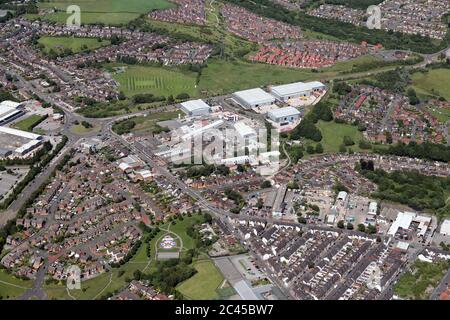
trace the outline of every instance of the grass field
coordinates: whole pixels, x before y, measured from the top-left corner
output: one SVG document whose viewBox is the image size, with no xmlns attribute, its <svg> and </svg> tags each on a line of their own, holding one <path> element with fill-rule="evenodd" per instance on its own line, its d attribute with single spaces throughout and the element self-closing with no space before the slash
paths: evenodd
<svg viewBox="0 0 450 320">
<path fill-rule="evenodd" d="M 40 123 L 40 122 L 43 118 L 42 116 L 34 114 L 14 124 L 13 127 L 19 130 L 32 132 L 34 127 L 38 124 Z"/>
<path fill-rule="evenodd" d="M 413 83 L 412 86 L 420 96 L 421 95 L 439 97 L 441 96 L 450 101 L 450 69 L 432 69 L 425 73 L 413 73 L 412 78 Z"/>
<path fill-rule="evenodd" d="M 99 132 L 101 128 L 101 127 L 97 125 L 92 127 L 93 128 L 87 128 L 80 124 L 76 125 L 73 125 L 70 129 L 71 132 L 80 135 L 84 135 L 89 134 L 95 132 Z"/>
<path fill-rule="evenodd" d="M 349 71 L 356 65 L 380 60 L 372 56 L 366 56 L 352 61 L 342 62 L 328 68 L 324 68 L 316 72 L 310 69 L 296 69 L 260 63 L 253 63 L 240 60 L 221 60 L 216 58 L 208 60 L 208 67 L 203 70 L 199 85 L 199 90 L 207 92 L 209 94 L 224 94 L 240 90 L 252 88 L 266 85 L 285 84 L 290 82 L 320 80 L 338 76 L 340 72 Z"/>
<path fill-rule="evenodd" d="M 412 272 L 407 272 L 402 275 L 394 287 L 394 292 L 398 295 L 403 298 L 423 300 L 428 299 L 432 291 L 438 284 L 450 266 L 449 262 L 431 263 L 416 261 L 412 267 Z"/>
<path fill-rule="evenodd" d="M 204 300 L 211 300 L 219 298 L 217 291 L 218 288 L 222 283 L 224 279 L 223 275 L 220 272 L 215 266 L 213 262 L 209 260 L 199 261 L 194 264 L 194 268 L 198 271 L 193 277 L 185 281 L 177 286 L 177 290 L 184 295 L 187 299 Z"/>
<path fill-rule="evenodd" d="M 45 15 L 44 19 L 60 23 L 64 23 L 70 15 L 65 12 L 69 5 L 78 5 L 81 10 L 81 24 L 87 24 L 102 23 L 110 25 L 117 25 L 126 23 L 139 17 L 139 15 L 154 10 L 170 8 L 175 5 L 165 0 L 129 0 L 125 1 L 121 0 L 53 0 L 49 2 L 39 2 L 39 8 L 55 8 L 59 10 L 59 12 Z"/>
<path fill-rule="evenodd" d="M 171 225 L 169 230 L 179 235 L 183 242 L 183 250 L 193 249 L 195 246 L 195 242 L 186 232 L 187 228 L 192 225 L 203 221 L 202 217 L 197 215 L 193 215 L 191 218 L 186 217 L 181 221 L 177 220 L 175 225 Z"/>
<path fill-rule="evenodd" d="M 317 126 L 321 131 L 323 138 L 321 142 L 325 152 L 338 152 L 340 146 L 343 142 L 344 136 L 350 136 L 356 144 L 350 147 L 353 151 L 361 151 L 358 145 L 358 142 L 363 139 L 362 133 L 358 131 L 357 127 L 352 125 L 346 124 L 339 124 L 334 122 L 330 122 L 318 121 Z"/>
<path fill-rule="evenodd" d="M 9 299 L 13 299 L 23 294 L 26 290 L 32 286 L 32 282 L 27 280 L 22 280 L 15 277 L 9 274 L 4 270 L 0 270 L 0 300 L 5 299 L 5 300 Z"/>
<path fill-rule="evenodd" d="M 445 123 L 450 120 L 450 109 L 441 108 L 433 107 L 435 106 L 430 106 L 426 108 L 439 122 L 444 123 Z"/>
<path fill-rule="evenodd" d="M 147 93 L 151 93 L 157 96 L 166 96 L 173 95 L 175 96 L 181 93 L 187 93 L 191 96 L 196 96 L 198 91 L 196 87 L 196 73 L 190 72 L 183 72 L 179 70 L 160 67 L 142 66 L 128 66 L 125 72 L 113 74 L 114 78 L 120 83 L 120 90 L 130 97 L 137 94 Z"/>
<path fill-rule="evenodd" d="M 65 49 L 70 49 L 74 53 L 82 52 L 83 51 L 96 49 L 101 47 L 110 45 L 111 42 L 108 40 L 103 40 L 99 41 L 95 38 L 88 38 L 66 37 L 55 37 L 43 36 L 37 41 L 44 46 L 44 51 L 48 53 L 52 49 L 58 53 L 63 51 Z M 85 48 L 82 47 L 85 46 Z"/>
<path fill-rule="evenodd" d="M 151 133 L 158 128 L 157 122 L 162 121 L 173 119 L 178 117 L 178 115 L 183 113 L 180 111 L 176 111 L 174 112 L 163 112 L 151 113 L 146 116 L 135 117 L 131 119 L 125 121 L 132 121 L 135 123 L 135 127 L 130 131 L 136 133 Z M 114 127 L 113 125 L 113 129 L 115 129 Z"/>
</svg>

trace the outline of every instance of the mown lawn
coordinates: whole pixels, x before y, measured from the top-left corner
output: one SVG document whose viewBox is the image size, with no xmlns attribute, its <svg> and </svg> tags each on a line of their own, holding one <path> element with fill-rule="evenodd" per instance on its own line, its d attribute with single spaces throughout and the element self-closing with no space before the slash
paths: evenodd
<svg viewBox="0 0 450 320">
<path fill-rule="evenodd" d="M 199 222 L 203 222 L 203 217 L 196 214 L 192 215 L 192 217 L 184 217 L 183 221 L 181 221 L 177 220 L 175 225 L 171 225 L 169 230 L 179 235 L 183 241 L 183 251 L 186 250 L 191 249 L 195 247 L 195 242 L 186 232 L 187 228 Z"/>
<path fill-rule="evenodd" d="M 325 152 L 331 153 L 332 152 L 338 152 L 340 147 L 343 142 L 344 136 L 350 136 L 355 143 L 355 145 L 350 146 L 346 147 L 351 149 L 356 152 L 361 150 L 358 145 L 359 141 L 363 139 L 362 132 L 358 131 L 357 127 L 352 125 L 346 124 L 341 124 L 333 122 L 318 121 L 317 126 L 320 130 L 322 134 L 323 138 L 321 142 Z"/>
<path fill-rule="evenodd" d="M 32 132 L 34 127 L 38 124 L 40 123 L 40 122 L 43 118 L 42 116 L 34 114 L 18 122 L 13 125 L 14 128 L 19 130 Z"/>
<path fill-rule="evenodd" d="M 15 298 L 23 294 L 26 290 L 32 286 L 32 281 L 19 279 L 8 273 L 4 270 L 0 270 L 0 300 L 4 299 L 6 300 Z"/>
<path fill-rule="evenodd" d="M 177 290 L 184 295 L 187 299 L 204 300 L 211 300 L 219 298 L 217 291 L 218 288 L 222 283 L 224 279 L 223 275 L 219 271 L 211 260 L 197 261 L 193 266 L 198 272 L 191 278 L 183 282 L 177 286 Z"/>
<path fill-rule="evenodd" d="M 44 46 L 44 51 L 48 53 L 51 49 L 58 53 L 62 52 L 66 49 L 70 49 L 73 53 L 77 53 L 88 50 L 93 50 L 101 47 L 110 45 L 112 43 L 108 40 L 105 40 L 94 38 L 63 37 L 56 37 L 44 36 L 39 38 L 38 42 Z"/>
<path fill-rule="evenodd" d="M 125 72 L 113 74 L 114 78 L 120 83 L 120 90 L 130 97 L 137 94 L 146 94 L 150 93 L 156 96 L 162 96 L 166 97 L 170 95 L 176 96 L 181 93 L 188 93 L 191 97 L 199 95 L 196 86 L 196 73 L 186 71 L 181 71 L 175 68 L 156 67 L 148 66 L 128 66 Z"/>
<path fill-rule="evenodd" d="M 165 0 L 84 0 L 52 0 L 48 2 L 39 2 L 39 8 L 57 8 L 59 11 L 55 13 L 45 15 L 44 19 L 60 23 L 64 23 L 70 15 L 65 12 L 69 5 L 78 5 L 81 10 L 81 23 L 86 24 L 103 23 L 109 25 L 118 25 L 126 23 L 139 17 L 139 15 L 155 10 L 170 8 L 176 5 Z"/>
<path fill-rule="evenodd" d="M 413 83 L 412 86 L 420 96 L 421 95 L 439 97 L 441 96 L 450 101 L 450 69 L 432 69 L 427 72 L 423 73 L 419 72 L 412 75 L 412 79 Z"/>
<path fill-rule="evenodd" d="M 84 135 L 89 134 L 95 132 L 99 132 L 101 128 L 100 126 L 96 125 L 91 128 L 87 128 L 82 125 L 83 124 L 79 124 L 77 125 L 73 125 L 70 129 L 71 132 L 80 135 Z"/>
</svg>

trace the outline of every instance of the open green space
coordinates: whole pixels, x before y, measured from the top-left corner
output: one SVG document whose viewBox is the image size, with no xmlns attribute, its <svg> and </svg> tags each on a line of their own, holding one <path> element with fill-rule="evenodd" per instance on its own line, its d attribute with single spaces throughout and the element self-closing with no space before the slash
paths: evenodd
<svg viewBox="0 0 450 320">
<path fill-rule="evenodd" d="M 171 225 L 169 230 L 177 234 L 182 239 L 183 243 L 183 251 L 195 248 L 195 240 L 188 235 L 187 233 L 187 229 L 192 226 L 199 223 L 203 223 L 203 217 L 198 215 L 193 215 L 193 216 L 189 218 L 185 218 L 181 221 L 177 220 L 175 225 Z"/>
<path fill-rule="evenodd" d="M 247 62 L 239 59 L 227 60 L 213 58 L 208 61 L 208 66 L 202 72 L 199 83 L 199 90 L 203 93 L 210 95 L 221 94 L 226 94 L 234 91 L 269 85 L 283 84 L 293 82 L 302 81 L 323 80 L 336 77 L 340 74 L 347 72 L 356 67 L 379 61 L 381 59 L 368 55 L 351 61 L 341 62 L 329 67 L 318 70 L 306 69 L 297 69 L 261 63 Z"/>
<path fill-rule="evenodd" d="M 0 300 L 5 299 L 3 300 L 13 299 L 23 294 L 26 290 L 32 286 L 32 281 L 19 279 L 10 274 L 8 274 L 5 270 L 1 269 L 0 272 Z"/>
<path fill-rule="evenodd" d="M 127 66 L 125 72 L 113 73 L 114 78 L 120 83 L 120 90 L 130 97 L 137 94 L 150 93 L 156 96 L 167 96 L 171 95 L 175 96 L 181 93 L 186 93 L 192 96 L 196 96 L 198 92 L 196 86 L 196 73 L 187 71 L 183 71 L 173 68 L 146 66 Z"/>
<path fill-rule="evenodd" d="M 67 7 L 71 5 L 78 5 L 81 10 L 81 24 L 88 24 L 102 23 L 110 25 L 117 25 L 124 24 L 139 17 L 142 14 L 155 10 L 170 8 L 176 5 L 165 0 L 129 0 L 125 1 L 121 0 L 52 0 L 48 2 L 39 2 L 39 8 L 54 9 L 58 11 L 45 14 L 43 18 L 50 21 L 61 23 L 65 23 L 67 19 L 70 15 L 66 13 Z"/>
<path fill-rule="evenodd" d="M 450 100 L 450 69 L 432 69 L 427 72 L 419 72 L 415 73 L 411 76 L 412 80 L 412 86 L 416 91 L 420 95 L 438 97 L 443 97 L 447 100 Z"/>
<path fill-rule="evenodd" d="M 445 123 L 450 120 L 450 109 L 436 107 L 434 106 L 429 106 L 428 108 L 427 106 L 427 111 L 429 111 L 439 122 L 444 123 Z"/>
<path fill-rule="evenodd" d="M 99 132 L 101 128 L 99 125 L 92 126 L 94 127 L 87 128 L 81 124 L 76 124 L 78 125 L 73 125 L 70 129 L 71 132 L 80 135 L 86 135 L 95 132 Z"/>
<path fill-rule="evenodd" d="M 424 300 L 428 299 L 434 288 L 438 285 L 450 266 L 450 263 L 445 261 L 438 263 L 432 263 L 417 261 L 413 265 L 411 271 L 404 273 L 394 287 L 394 292 L 398 295 L 403 298 L 419 300 Z"/>
<path fill-rule="evenodd" d="M 39 38 L 38 42 L 44 46 L 44 52 L 48 53 L 51 49 L 57 53 L 61 53 L 65 50 L 70 49 L 73 53 L 77 53 L 88 50 L 93 50 L 101 47 L 110 45 L 112 43 L 108 40 L 93 38 L 65 37 L 56 37 L 44 36 Z"/>
<path fill-rule="evenodd" d="M 216 290 L 217 290 L 222 283 L 224 279 L 223 275 L 219 271 L 211 260 L 207 260 L 203 261 L 199 261 L 193 264 L 193 265 L 197 272 L 194 276 L 187 280 L 177 286 L 177 290 L 184 296 L 189 299 L 202 300 L 210 300 L 217 299 L 219 296 Z"/>
<path fill-rule="evenodd" d="M 113 125 L 113 130 L 119 134 L 123 134 L 131 132 L 138 133 L 153 133 L 154 131 L 163 129 L 156 122 L 164 121 L 176 118 L 183 112 L 179 111 L 174 111 L 172 112 L 161 112 L 151 113 L 146 116 L 142 116 L 136 117 L 126 120 L 119 122 Z"/>
<path fill-rule="evenodd" d="M 349 124 L 342 124 L 334 122 L 326 122 L 319 119 L 317 126 L 321 132 L 323 138 L 321 143 L 325 152 L 338 152 L 340 147 L 343 142 L 344 136 L 350 137 L 356 144 L 352 146 L 347 146 L 356 152 L 362 151 L 361 150 L 358 145 L 358 141 L 363 140 L 363 136 L 357 127 Z"/>
<path fill-rule="evenodd" d="M 43 116 L 42 116 L 34 114 L 14 124 L 13 127 L 19 130 L 32 132 L 34 127 L 38 125 L 43 119 Z"/>
</svg>

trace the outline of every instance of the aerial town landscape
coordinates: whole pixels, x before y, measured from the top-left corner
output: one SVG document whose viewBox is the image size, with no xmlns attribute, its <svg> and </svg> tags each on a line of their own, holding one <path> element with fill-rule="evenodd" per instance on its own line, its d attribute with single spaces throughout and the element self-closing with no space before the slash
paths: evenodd
<svg viewBox="0 0 450 320">
<path fill-rule="evenodd" d="M 441 0 L 0 0 L 0 300 L 225 300 L 229 301 L 324 300 L 450 300 L 450 1 Z M 375 5 L 381 16 L 373 17 L 367 7 Z M 368 22 L 379 18 L 377 29 Z"/>
</svg>

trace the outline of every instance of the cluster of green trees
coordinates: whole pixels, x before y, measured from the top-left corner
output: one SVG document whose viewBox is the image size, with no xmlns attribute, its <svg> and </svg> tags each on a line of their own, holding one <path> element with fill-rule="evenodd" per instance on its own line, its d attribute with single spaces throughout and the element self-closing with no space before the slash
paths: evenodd
<svg viewBox="0 0 450 320">
<path fill-rule="evenodd" d="M 133 97 L 133 102 L 136 104 L 150 103 L 157 102 L 165 101 L 166 99 L 166 97 L 162 96 L 154 96 L 153 94 L 149 93 L 145 94 L 138 94 L 134 96 Z"/>
<path fill-rule="evenodd" d="M 374 86 L 382 89 L 391 91 L 402 94 L 404 93 L 405 89 L 411 81 L 410 74 L 409 72 L 400 68 L 395 69 L 397 70 L 392 70 L 380 73 L 373 76 L 374 80 L 370 80 L 366 79 L 360 82 L 363 84 Z"/>
<path fill-rule="evenodd" d="M 234 202 L 236 206 L 230 210 L 232 212 L 238 214 L 245 204 L 245 200 L 241 194 L 239 192 L 229 188 L 225 190 L 225 193 L 226 197 Z"/>
<path fill-rule="evenodd" d="M 320 131 L 315 124 L 320 120 L 327 121 L 333 120 L 333 114 L 330 105 L 325 101 L 321 101 L 313 107 L 311 111 L 307 114 L 301 122 L 290 134 L 290 139 L 298 140 L 302 137 L 308 139 L 318 142 L 322 140 L 322 135 Z"/>
<path fill-rule="evenodd" d="M 352 87 L 345 81 L 337 81 L 339 82 L 334 82 L 332 90 L 340 96 L 344 96 L 348 94 L 352 91 Z"/>
<path fill-rule="evenodd" d="M 446 206 L 446 195 L 450 190 L 450 178 L 446 178 L 433 176 L 426 176 L 414 171 L 394 171 L 390 173 L 380 169 L 370 170 L 364 170 L 361 168 L 360 172 L 367 178 L 378 185 L 378 190 L 372 195 L 383 200 L 387 200 L 405 204 L 416 210 L 430 209 L 434 211 L 438 210 Z"/>
<path fill-rule="evenodd" d="M 358 64 L 354 64 L 350 70 L 344 71 L 343 70 L 342 74 L 346 74 L 363 72 L 379 68 L 393 66 L 405 66 L 417 64 L 423 61 L 423 57 L 419 56 L 415 56 L 414 58 L 410 58 L 405 60 L 383 61 L 376 61 L 366 62 Z"/>
<path fill-rule="evenodd" d="M 227 166 L 223 165 L 218 165 L 218 166 L 211 164 L 207 164 L 202 166 L 191 167 L 184 171 L 182 174 L 183 177 L 197 179 L 203 176 L 207 177 L 213 174 L 213 173 L 219 175 L 223 176 L 227 176 L 230 174 L 230 170 Z"/>
<path fill-rule="evenodd" d="M 302 146 L 294 144 L 295 145 L 293 145 L 286 147 L 286 149 L 292 162 L 292 163 L 296 164 L 304 155 L 304 150 Z"/>
<path fill-rule="evenodd" d="M 164 261 L 157 261 L 155 268 L 148 274 L 140 274 L 136 273 L 135 279 L 142 280 L 147 280 L 157 289 L 168 294 L 174 294 L 176 298 L 182 298 L 175 288 L 180 283 L 190 278 L 197 273 L 196 269 L 190 265 L 194 253 L 191 251 L 187 253 L 185 258 L 187 261 L 176 259 L 172 259 Z"/>
<path fill-rule="evenodd" d="M 445 48 L 450 44 L 450 33 L 448 33 L 445 39 L 441 42 L 437 42 L 429 38 L 418 35 L 414 35 L 404 34 L 399 32 L 387 31 L 376 29 L 371 29 L 335 20 L 316 17 L 312 16 L 300 11 L 291 11 L 276 3 L 269 0 L 226 0 L 226 1 L 243 7 L 257 14 L 294 25 L 300 26 L 301 28 L 333 36 L 341 40 L 358 43 L 365 41 L 371 44 L 376 44 L 381 43 L 386 49 L 394 49 L 409 50 L 421 53 L 433 53 Z"/>
<path fill-rule="evenodd" d="M 436 144 L 429 142 L 425 142 L 421 144 L 414 142 L 410 142 L 406 144 L 400 142 L 396 144 L 389 146 L 387 149 L 383 148 L 375 148 L 375 152 L 382 154 L 390 154 L 399 156 L 403 156 L 413 158 L 417 158 L 443 162 L 450 162 L 450 147 L 443 144 Z"/>
<path fill-rule="evenodd" d="M 113 131 L 120 135 L 124 134 L 129 133 L 133 130 L 136 125 L 136 122 L 132 119 L 128 119 L 114 123 L 113 128 L 112 126 Z"/>
<path fill-rule="evenodd" d="M 416 92 L 413 88 L 409 88 L 407 91 L 407 95 L 409 99 L 409 101 L 411 105 L 416 105 L 420 103 L 420 101 L 418 97 L 417 96 Z"/>
<path fill-rule="evenodd" d="M 202 234 L 199 232 L 199 228 L 194 224 L 188 226 L 186 230 L 187 235 L 193 239 L 194 239 L 195 243 L 195 245 L 197 249 L 206 248 L 213 244 L 213 243 L 217 240 L 213 239 L 204 238 Z M 212 216 L 208 213 L 204 213 L 204 217 L 203 217 L 205 222 L 211 222 L 212 220 Z"/>
</svg>

